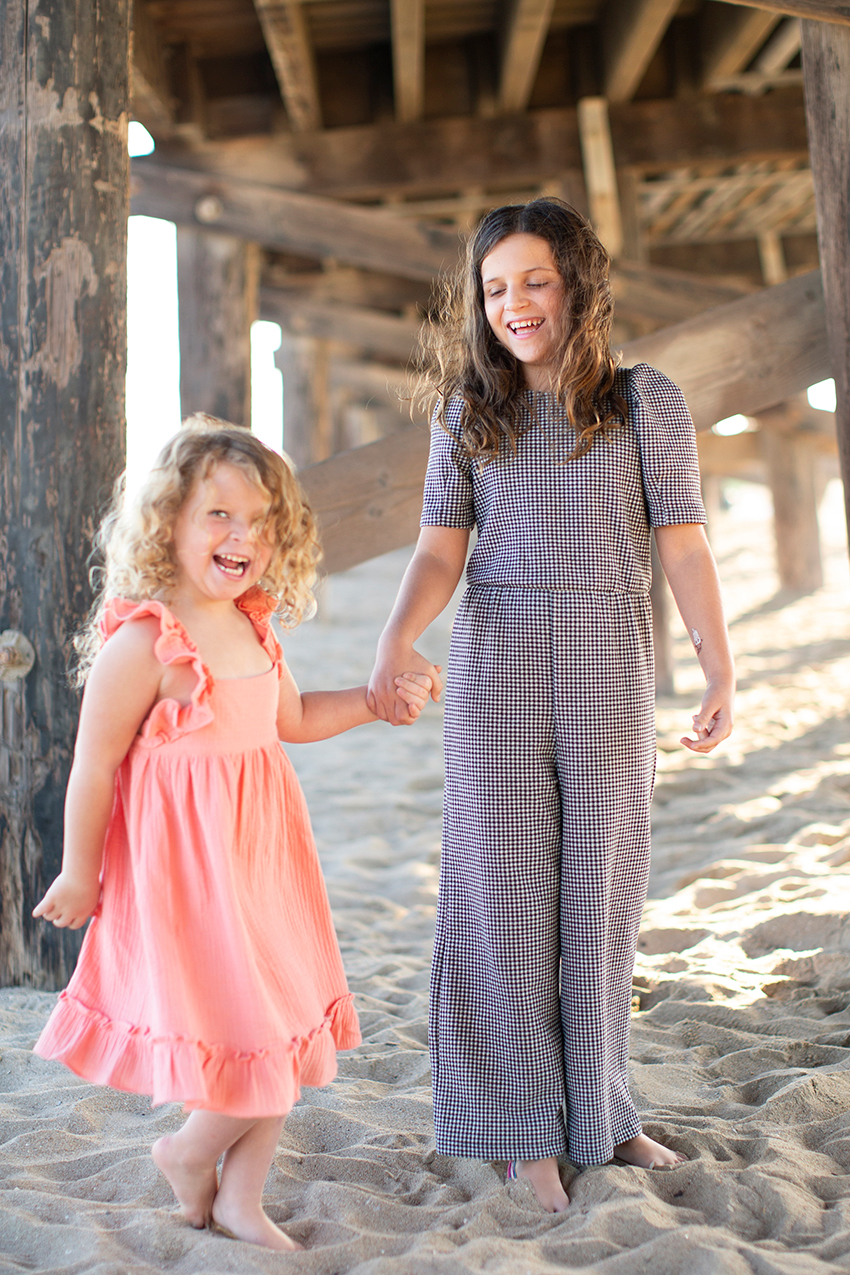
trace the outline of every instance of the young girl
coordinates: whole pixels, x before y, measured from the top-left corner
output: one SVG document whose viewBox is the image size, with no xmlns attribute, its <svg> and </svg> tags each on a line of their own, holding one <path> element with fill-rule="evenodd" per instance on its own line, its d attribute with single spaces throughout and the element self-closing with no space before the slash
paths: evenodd
<svg viewBox="0 0 850 1275">
<path fill-rule="evenodd" d="M 79 643 L 86 686 L 67 797 L 63 870 L 32 914 L 74 929 L 94 915 L 74 974 L 36 1045 L 37 1054 L 62 1061 L 87 1080 L 153 1096 L 154 1103 L 181 1101 L 191 1113 L 179 1133 L 156 1142 L 152 1154 L 194 1227 L 214 1222 L 240 1239 L 279 1249 L 299 1249 L 261 1209 L 262 1190 L 284 1119 L 304 1085 L 326 1086 L 336 1074 L 336 1051 L 359 1044 L 358 1023 L 345 979 L 303 796 L 279 741 L 321 740 L 372 719 L 364 689 L 299 694 L 269 623 L 275 611 L 292 627 L 307 611 L 319 551 L 313 517 L 286 462 L 242 428 L 197 417 L 166 445 L 138 498 L 105 521 L 106 582 L 94 620 Z M 423 707 L 431 681 L 422 675 L 399 679 L 397 691 L 411 720 Z"/>
<path fill-rule="evenodd" d="M 693 426 L 680 390 L 650 366 L 618 370 L 609 348 L 611 313 L 607 254 L 585 220 L 559 200 L 541 199 L 489 213 L 469 242 L 465 265 L 438 333 L 432 386 L 438 393 L 420 539 L 382 638 L 369 690 L 369 705 L 387 721 L 407 720 L 394 695 L 394 679 L 403 668 L 438 674 L 412 644 L 450 599 L 463 569 L 471 527 L 479 532 L 467 571 L 469 585 L 455 621 L 446 699 L 444 839 L 431 995 L 431 1043 L 438 1152 L 509 1161 L 508 1176 L 529 1179 L 542 1206 L 557 1213 L 569 1206 L 557 1166 L 559 1155 L 586 1166 L 619 1159 L 651 1169 L 684 1159 L 643 1134 L 627 1084 L 631 973 L 649 866 L 649 808 L 654 776 L 654 704 L 650 605 L 650 529 L 708 682 L 687 748 L 706 754 L 732 730 L 733 671 L 714 563 L 706 540 Z"/>
</svg>

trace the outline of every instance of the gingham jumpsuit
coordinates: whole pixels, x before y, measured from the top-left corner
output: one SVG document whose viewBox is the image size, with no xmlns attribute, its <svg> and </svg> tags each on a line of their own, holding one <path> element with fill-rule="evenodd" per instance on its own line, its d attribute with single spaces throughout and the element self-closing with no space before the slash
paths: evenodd
<svg viewBox="0 0 850 1275">
<path fill-rule="evenodd" d="M 649 867 L 649 810 L 655 767 L 653 668 L 650 603 L 650 525 L 704 522 L 693 424 L 681 393 L 662 373 L 643 365 L 617 372 L 616 388 L 628 404 L 629 421 L 597 439 L 582 458 L 564 463 L 575 441 L 562 408 L 550 394 L 528 391 L 523 409 L 536 423 L 519 437 L 516 456 L 508 449 L 485 467 L 471 462 L 458 441 L 461 402 L 448 405 L 448 431 L 434 427 L 421 524 L 479 529 L 452 638 L 445 706 L 446 775 L 443 844 L 430 1010 L 437 1150 L 445 1154 L 493 1159 L 534 1159 L 565 1154 L 581 1165 L 610 1161 L 614 1146 L 641 1132 L 627 1080 L 631 974 Z"/>
</svg>

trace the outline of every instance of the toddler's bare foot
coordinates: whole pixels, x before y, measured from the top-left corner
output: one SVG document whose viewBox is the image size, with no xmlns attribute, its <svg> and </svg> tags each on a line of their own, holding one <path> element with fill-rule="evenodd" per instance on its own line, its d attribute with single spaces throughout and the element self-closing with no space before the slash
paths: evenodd
<svg viewBox="0 0 850 1275">
<path fill-rule="evenodd" d="M 514 1177 L 529 1181 L 539 1203 L 548 1212 L 559 1213 L 568 1209 L 570 1202 L 561 1182 L 558 1161 L 553 1157 L 532 1161 L 512 1161 Z M 511 1176 L 511 1166 L 509 1166 L 509 1176 Z"/>
<path fill-rule="evenodd" d="M 208 1225 L 212 1215 L 212 1207 L 218 1184 L 215 1164 L 210 1167 L 208 1160 L 201 1164 L 182 1154 L 173 1137 L 163 1136 L 152 1146 L 152 1156 L 157 1166 L 170 1183 L 183 1213 L 193 1227 L 200 1229 Z"/>
<path fill-rule="evenodd" d="M 237 1240 L 263 1246 L 278 1251 L 301 1251 L 303 1246 L 290 1238 L 273 1223 L 259 1204 L 247 1205 L 227 1194 L 226 1185 L 216 1195 L 212 1208 L 212 1220 Z"/>
<path fill-rule="evenodd" d="M 631 1165 L 648 1169 L 670 1168 L 687 1161 L 687 1157 L 666 1147 L 643 1134 L 641 1134 L 614 1147 L 614 1155 Z"/>
</svg>

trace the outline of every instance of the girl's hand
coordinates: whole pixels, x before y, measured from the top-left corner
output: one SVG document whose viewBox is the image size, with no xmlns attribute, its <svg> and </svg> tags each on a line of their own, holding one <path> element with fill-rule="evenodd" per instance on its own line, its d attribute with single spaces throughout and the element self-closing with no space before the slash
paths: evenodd
<svg viewBox="0 0 850 1275">
<path fill-rule="evenodd" d="M 74 878 L 70 873 L 63 871 L 55 880 L 32 913 L 34 918 L 42 917 L 59 928 L 78 929 L 84 924 L 96 909 L 100 896 L 100 880 Z"/>
<path fill-rule="evenodd" d="M 410 670 L 402 676 L 409 679 L 412 674 L 424 675 L 430 682 L 430 697 L 438 703 L 442 689 L 441 668 L 430 663 L 410 646 L 393 646 L 381 644 L 367 690 L 367 703 L 370 710 L 379 718 L 393 725 L 412 724 L 418 715 L 410 712 L 409 701 L 400 695 L 398 685 L 399 669 Z"/>
<path fill-rule="evenodd" d="M 394 679 L 397 690 L 397 694 L 406 704 L 409 715 L 414 719 L 418 718 L 425 706 L 432 691 L 432 680 L 429 675 L 422 673 L 404 673 Z M 435 666 L 439 672 L 441 666 Z"/>
<path fill-rule="evenodd" d="M 705 754 L 714 749 L 720 742 L 731 734 L 733 723 L 732 701 L 733 693 L 731 689 L 716 686 L 709 682 L 706 688 L 699 713 L 693 717 L 693 729 L 696 739 L 686 736 L 682 737 L 680 741 L 684 746 L 695 752 Z"/>
</svg>

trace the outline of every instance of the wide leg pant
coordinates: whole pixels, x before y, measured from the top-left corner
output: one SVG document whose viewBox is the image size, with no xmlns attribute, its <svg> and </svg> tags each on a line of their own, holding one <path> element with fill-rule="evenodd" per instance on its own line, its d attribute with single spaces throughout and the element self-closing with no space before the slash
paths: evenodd
<svg viewBox="0 0 850 1275">
<path fill-rule="evenodd" d="M 446 786 L 442 862 L 431 992 L 431 1041 L 437 1147 L 441 1153 L 490 1159 L 532 1159 L 567 1153 L 578 1164 L 606 1163 L 615 1145 L 641 1132 L 627 1082 L 632 967 L 649 866 L 649 813 L 655 758 L 651 623 L 648 599 L 642 594 L 587 594 L 476 585 L 468 590 L 455 621 L 446 697 Z"/>
</svg>

